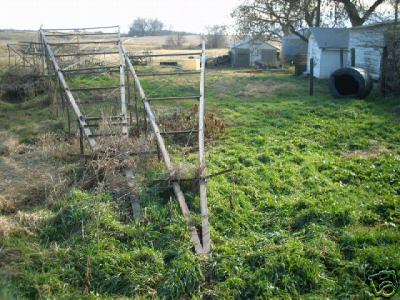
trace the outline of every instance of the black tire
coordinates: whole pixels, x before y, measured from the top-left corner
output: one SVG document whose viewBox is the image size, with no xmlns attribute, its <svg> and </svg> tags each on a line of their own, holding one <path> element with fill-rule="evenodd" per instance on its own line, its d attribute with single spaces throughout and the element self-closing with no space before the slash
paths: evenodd
<svg viewBox="0 0 400 300">
<path fill-rule="evenodd" d="M 367 71 L 363 69 L 359 68 L 351 67 L 347 67 L 336 70 L 330 77 L 329 82 L 329 88 L 332 95 L 336 98 L 354 98 L 363 99 L 367 97 L 370 93 L 373 86 L 373 82 L 371 77 Z"/>
</svg>

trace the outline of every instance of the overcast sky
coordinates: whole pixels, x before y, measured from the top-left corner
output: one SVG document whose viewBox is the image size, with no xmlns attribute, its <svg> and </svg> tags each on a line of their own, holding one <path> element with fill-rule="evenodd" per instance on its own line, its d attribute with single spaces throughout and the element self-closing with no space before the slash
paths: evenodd
<svg viewBox="0 0 400 300">
<path fill-rule="evenodd" d="M 168 26 L 172 26 L 173 29 L 191 32 L 203 32 L 207 25 L 221 24 L 228 25 L 233 24 L 229 14 L 241 0 L 0 0 L 0 28 L 29 29 L 38 29 L 42 23 L 44 28 L 77 27 L 120 25 L 123 32 L 127 31 L 130 24 L 134 18 L 139 17 L 158 18 Z"/>
</svg>

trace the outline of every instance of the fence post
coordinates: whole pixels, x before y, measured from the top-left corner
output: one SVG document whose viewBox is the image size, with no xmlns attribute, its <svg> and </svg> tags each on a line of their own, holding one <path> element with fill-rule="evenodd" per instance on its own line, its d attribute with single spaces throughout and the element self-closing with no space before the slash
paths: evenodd
<svg viewBox="0 0 400 300">
<path fill-rule="evenodd" d="M 314 93 L 314 60 L 312 57 L 310 60 L 310 75 L 309 90 L 309 94 L 312 96 Z"/>
<path fill-rule="evenodd" d="M 83 134 L 82 125 L 81 127 L 80 123 L 78 119 L 79 133 L 80 137 L 79 135 L 80 150 L 80 154 L 83 155 L 84 155 L 84 151 L 83 138 Z"/>
<path fill-rule="evenodd" d="M 382 96 L 386 96 L 386 88 L 387 90 L 386 83 L 386 68 L 387 70 L 386 66 L 388 55 L 388 51 L 387 47 L 384 47 L 383 50 L 381 66 L 381 77 L 380 81 L 381 85 L 381 92 Z"/>
<path fill-rule="evenodd" d="M 344 51 L 341 47 L 340 52 L 340 67 L 343 68 L 344 66 Z"/>
<path fill-rule="evenodd" d="M 354 67 L 355 67 L 355 48 L 351 48 L 351 66 Z"/>
</svg>

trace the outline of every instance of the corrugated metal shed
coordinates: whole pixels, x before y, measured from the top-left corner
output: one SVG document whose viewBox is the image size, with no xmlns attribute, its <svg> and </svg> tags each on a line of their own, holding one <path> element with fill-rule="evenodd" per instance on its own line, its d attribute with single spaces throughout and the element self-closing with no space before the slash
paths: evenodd
<svg viewBox="0 0 400 300">
<path fill-rule="evenodd" d="M 257 61 L 261 62 L 270 67 L 277 67 L 279 64 L 278 58 L 279 48 L 271 43 L 259 40 L 253 39 L 247 39 L 238 42 L 230 46 L 232 66 L 235 67 L 249 67 L 254 66 Z"/>
</svg>

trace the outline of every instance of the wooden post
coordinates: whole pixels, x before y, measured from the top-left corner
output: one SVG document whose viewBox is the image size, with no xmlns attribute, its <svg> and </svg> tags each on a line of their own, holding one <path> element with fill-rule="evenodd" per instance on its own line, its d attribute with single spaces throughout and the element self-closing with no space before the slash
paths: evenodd
<svg viewBox="0 0 400 300">
<path fill-rule="evenodd" d="M 351 67 L 355 67 L 355 48 L 351 48 Z"/>
<path fill-rule="evenodd" d="M 309 93 L 312 97 L 314 93 L 314 60 L 312 57 L 310 60 L 310 76 L 309 89 Z"/>
<path fill-rule="evenodd" d="M 8 66 L 12 65 L 11 64 L 11 53 L 8 45 L 7 44 L 8 54 Z"/>
<path fill-rule="evenodd" d="M 205 52 L 205 42 L 203 39 L 202 46 L 201 66 L 200 87 L 199 110 L 199 127 L 198 131 L 199 143 L 199 172 L 200 180 L 199 184 L 200 196 L 200 204 L 202 224 L 202 240 L 203 250 L 205 254 L 210 253 L 210 235 L 208 215 L 208 209 L 206 189 L 206 180 L 205 176 L 206 172 L 205 140 L 204 136 L 205 128 L 204 120 L 205 118 L 205 65 L 206 61 Z"/>
<path fill-rule="evenodd" d="M 147 124 L 146 109 L 144 103 L 143 104 L 143 118 L 145 135 L 145 136 L 147 140 L 147 129 L 148 131 Z"/>
<path fill-rule="evenodd" d="M 66 106 L 67 117 L 68 127 L 68 133 L 71 134 L 71 124 L 70 113 L 69 108 L 69 104 L 67 101 Z"/>
<path fill-rule="evenodd" d="M 83 131 L 79 121 L 78 119 L 77 122 L 79 128 L 79 132 L 80 136 L 79 135 L 80 149 L 80 153 L 83 157 L 84 153 L 84 149 L 83 138 Z"/>
<path fill-rule="evenodd" d="M 387 87 L 386 85 L 387 67 L 386 69 L 387 64 L 388 52 L 387 47 L 384 47 L 383 50 L 381 66 L 381 80 L 380 78 L 381 83 L 380 87 L 382 96 L 386 96 L 386 91 Z"/>
<path fill-rule="evenodd" d="M 340 52 L 340 67 L 343 68 L 344 66 L 344 51 L 341 47 Z"/>
</svg>

